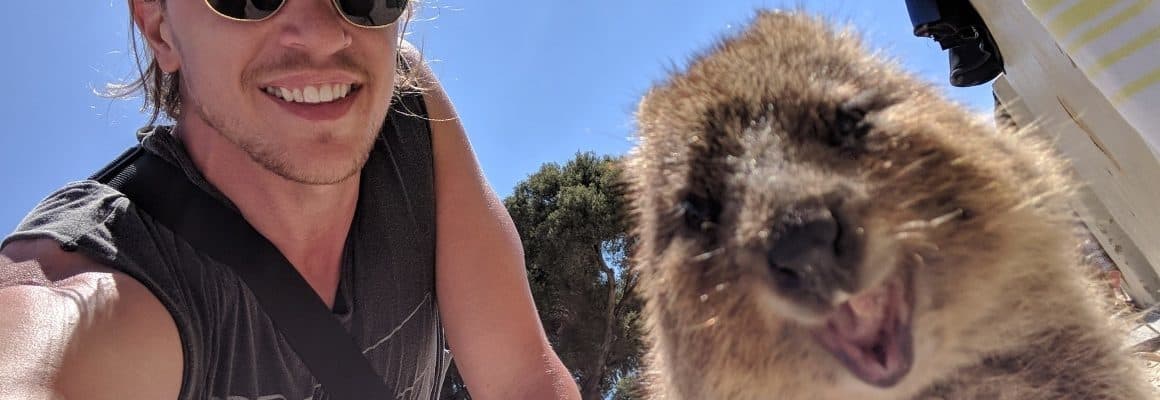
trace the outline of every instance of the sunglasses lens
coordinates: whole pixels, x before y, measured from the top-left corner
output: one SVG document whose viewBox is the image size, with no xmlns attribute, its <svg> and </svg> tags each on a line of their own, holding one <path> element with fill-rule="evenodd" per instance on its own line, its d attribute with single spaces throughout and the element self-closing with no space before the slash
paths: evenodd
<svg viewBox="0 0 1160 400">
<path fill-rule="evenodd" d="M 266 18 L 277 10 L 282 4 L 284 0 L 207 0 L 208 5 L 219 13 L 228 17 L 243 20 L 258 20 Z"/>
<path fill-rule="evenodd" d="M 366 27 L 379 27 L 388 25 L 396 21 L 402 14 L 406 4 L 406 0 L 338 0 L 337 2 L 343 14 L 354 24 Z"/>
</svg>

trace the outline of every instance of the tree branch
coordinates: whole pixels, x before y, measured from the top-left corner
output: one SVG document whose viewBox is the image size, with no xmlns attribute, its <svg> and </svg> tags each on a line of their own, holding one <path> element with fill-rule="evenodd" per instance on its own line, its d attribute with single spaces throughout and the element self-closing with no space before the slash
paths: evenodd
<svg viewBox="0 0 1160 400">
<path fill-rule="evenodd" d="M 637 274 L 633 272 L 626 273 L 626 278 L 625 287 L 614 309 L 614 314 L 619 318 L 623 316 L 622 312 L 624 304 L 635 295 L 635 290 L 638 280 Z"/>
<path fill-rule="evenodd" d="M 608 286 L 608 301 L 606 305 L 606 315 L 604 336 L 597 358 L 594 363 L 591 376 L 588 376 L 583 389 L 584 399 L 594 399 L 600 397 L 599 388 L 604 376 L 605 365 L 611 346 L 614 325 L 616 321 L 615 308 L 616 302 L 616 280 L 615 271 L 605 263 L 600 243 L 593 246 L 596 258 L 606 277 Z"/>
</svg>

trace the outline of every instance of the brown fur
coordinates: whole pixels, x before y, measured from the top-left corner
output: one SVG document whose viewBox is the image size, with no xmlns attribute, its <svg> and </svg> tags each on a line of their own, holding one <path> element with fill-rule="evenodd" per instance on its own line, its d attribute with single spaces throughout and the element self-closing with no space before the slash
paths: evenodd
<svg viewBox="0 0 1160 400">
<path fill-rule="evenodd" d="M 727 39 L 648 92 L 638 110 L 639 144 L 625 164 L 639 245 L 634 257 L 645 302 L 652 399 L 699 399 L 1146 399 L 1143 377 L 1121 346 L 1120 337 L 1089 290 L 1089 281 L 1078 268 L 1067 201 L 1069 183 L 1062 164 L 1042 142 L 1020 132 L 995 133 L 992 126 L 940 96 L 935 89 L 863 49 L 854 33 L 831 30 L 827 22 L 800 13 L 762 12 L 744 32 Z M 860 223 L 866 240 L 857 269 L 837 277 L 856 292 L 898 275 L 912 280 L 914 365 L 900 382 L 884 389 L 862 383 L 812 338 L 808 328 L 826 315 L 828 305 L 810 306 L 779 299 L 767 258 L 774 224 L 791 204 L 836 197 Z M 690 203 L 702 212 L 720 211 L 700 226 L 687 224 Z M 836 146 L 833 137 L 864 128 L 865 138 Z M 851 123 L 843 103 L 866 113 Z"/>
</svg>

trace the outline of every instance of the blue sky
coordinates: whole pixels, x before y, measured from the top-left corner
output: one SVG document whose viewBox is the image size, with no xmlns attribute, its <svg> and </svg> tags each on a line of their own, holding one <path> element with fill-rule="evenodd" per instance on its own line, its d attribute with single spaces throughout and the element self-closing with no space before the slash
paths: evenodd
<svg viewBox="0 0 1160 400">
<path fill-rule="evenodd" d="M 857 25 L 871 46 L 884 50 L 920 76 L 945 88 L 949 96 L 983 113 L 991 107 L 990 85 L 966 89 L 947 86 L 947 57 L 932 41 L 913 37 L 903 0 L 754 1 L 620 0 L 559 1 L 551 0 L 511 0 L 500 3 L 471 0 L 425 0 L 420 20 L 411 23 L 409 39 L 423 49 L 459 111 L 487 178 L 501 196 L 509 194 L 515 184 L 546 162 L 564 162 L 580 151 L 622 155 L 631 147 L 632 111 L 645 88 L 662 77 L 668 66 L 683 63 L 687 56 L 743 25 L 758 8 L 795 4 Z M 7 62 L 0 63 L 0 83 L 7 91 L 0 114 L 6 126 L 0 133 L 0 186 L 5 190 L 0 205 L 0 237 L 10 231 L 33 205 L 62 184 L 87 177 L 133 143 L 133 132 L 147 119 L 139 111 L 140 101 L 108 100 L 93 94 L 106 83 L 133 77 L 126 0 L 89 0 L 68 2 L 12 1 L 0 30 Z"/>
</svg>

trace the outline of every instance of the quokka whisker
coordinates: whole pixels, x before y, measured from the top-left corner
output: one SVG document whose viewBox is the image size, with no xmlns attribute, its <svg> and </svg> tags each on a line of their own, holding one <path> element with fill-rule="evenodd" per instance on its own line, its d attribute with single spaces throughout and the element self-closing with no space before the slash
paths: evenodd
<svg viewBox="0 0 1160 400">
<path fill-rule="evenodd" d="M 922 233 L 914 231 L 904 231 L 902 232 L 895 233 L 893 237 L 897 240 L 902 241 L 913 240 L 917 240 L 921 239 L 925 237 Z"/>
<path fill-rule="evenodd" d="M 917 171 L 922 165 L 938 156 L 937 154 L 931 154 L 915 160 L 897 171 L 895 177 L 903 177 Z"/>
<path fill-rule="evenodd" d="M 928 220 L 910 220 L 912 221 L 905 222 L 895 227 L 895 232 L 906 232 L 921 231 L 931 226 Z"/>
<path fill-rule="evenodd" d="M 914 220 L 902 223 L 895 228 L 895 233 L 902 233 L 922 230 L 937 227 L 955 219 L 961 218 L 964 214 L 964 210 L 960 208 L 929 220 Z"/>
<path fill-rule="evenodd" d="M 953 211 L 943 215 L 930 220 L 928 226 L 932 227 L 936 227 L 946 223 L 947 222 L 960 218 L 964 215 L 964 210 L 960 208 Z"/>
<path fill-rule="evenodd" d="M 925 259 L 922 255 L 917 252 L 913 252 L 912 254 L 911 252 L 911 257 L 914 261 L 917 268 L 922 268 L 926 267 L 926 263 Z"/>
<path fill-rule="evenodd" d="M 711 259 L 715 256 L 720 254 L 725 250 L 722 248 L 718 248 L 693 256 L 691 259 L 692 261 L 697 262 L 703 262 L 707 261 Z"/>
</svg>

